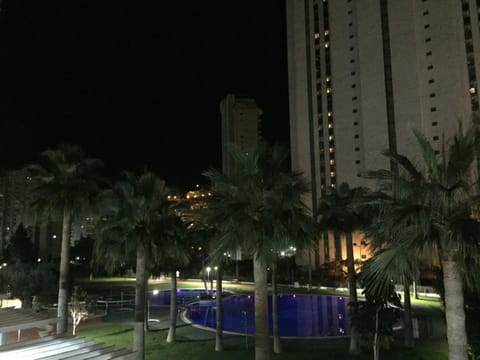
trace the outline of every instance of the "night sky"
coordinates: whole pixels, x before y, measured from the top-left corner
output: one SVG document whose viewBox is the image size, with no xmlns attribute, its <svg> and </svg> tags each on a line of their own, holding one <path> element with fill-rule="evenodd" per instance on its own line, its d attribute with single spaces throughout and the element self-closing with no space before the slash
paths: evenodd
<svg viewBox="0 0 480 360">
<path fill-rule="evenodd" d="M 263 111 L 263 134 L 270 141 L 288 142 L 288 101 L 285 28 L 285 3 L 278 0 L 206 1 L 155 1 L 156 5 L 131 1 L 109 0 L 73 1 L 3 0 L 0 27 L 0 168 L 14 168 L 38 159 L 39 152 L 60 143 L 75 143 L 81 145 L 90 157 L 102 158 L 106 164 L 106 173 L 113 175 L 126 168 L 135 171 L 152 170 L 165 179 L 170 186 L 189 187 L 204 180 L 200 172 L 210 167 L 221 168 L 221 157 L 219 101 L 229 92 L 255 98 Z"/>
</svg>

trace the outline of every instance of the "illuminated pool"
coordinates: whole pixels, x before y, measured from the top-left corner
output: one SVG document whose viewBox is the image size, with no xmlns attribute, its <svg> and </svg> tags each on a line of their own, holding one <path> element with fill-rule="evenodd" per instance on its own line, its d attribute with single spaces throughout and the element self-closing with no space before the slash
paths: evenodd
<svg viewBox="0 0 480 360">
<path fill-rule="evenodd" d="M 177 304 L 181 305 L 186 304 L 190 302 L 195 300 L 199 300 L 201 296 L 207 295 L 207 292 L 205 289 L 177 289 Z M 170 304 L 171 292 L 169 291 L 159 291 L 154 293 L 150 292 L 149 295 L 150 305 L 155 306 L 161 306 Z M 211 293 L 210 290 L 208 293 Z"/>
<path fill-rule="evenodd" d="M 339 336 L 349 335 L 350 331 L 348 316 L 348 298 L 335 296 L 305 295 L 284 294 L 278 296 L 279 322 L 279 328 L 280 336 L 318 337 Z M 251 334 L 254 332 L 254 301 L 253 296 L 243 295 L 234 295 L 223 300 L 223 328 L 228 331 Z M 215 301 L 199 301 L 188 307 L 187 317 L 196 324 L 214 328 L 216 324 L 215 317 L 216 313 Z M 272 332 L 271 323 L 271 298 L 269 298 L 269 307 L 270 333 Z"/>
</svg>

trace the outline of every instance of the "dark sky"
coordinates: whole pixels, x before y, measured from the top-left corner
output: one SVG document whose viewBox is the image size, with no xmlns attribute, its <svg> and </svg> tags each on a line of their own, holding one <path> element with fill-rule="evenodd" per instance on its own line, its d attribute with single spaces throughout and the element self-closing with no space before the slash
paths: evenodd
<svg viewBox="0 0 480 360">
<path fill-rule="evenodd" d="M 284 0 L 202 1 L 161 1 L 149 2 L 92 0 L 76 1 L 3 0 L 3 10 L 0 16 L 0 168 L 12 168 L 38 159 L 38 152 L 61 143 L 75 143 L 81 145 L 90 157 L 102 157 L 111 175 L 123 169 L 138 171 L 148 168 L 166 179 L 169 185 L 189 186 L 202 181 L 201 172 L 210 167 L 220 168 L 221 160 L 219 101 L 229 92 L 255 98 L 263 110 L 264 136 L 271 141 L 288 142 L 288 111 Z"/>
</svg>

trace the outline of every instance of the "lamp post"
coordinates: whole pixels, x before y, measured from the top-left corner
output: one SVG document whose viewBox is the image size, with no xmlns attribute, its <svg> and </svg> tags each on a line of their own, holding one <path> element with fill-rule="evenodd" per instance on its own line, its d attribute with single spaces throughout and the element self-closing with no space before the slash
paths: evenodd
<svg viewBox="0 0 480 360">
<path fill-rule="evenodd" d="M 218 266 L 214 266 L 215 276 L 215 281 L 218 282 L 218 274 L 217 269 L 218 271 Z M 211 290 L 213 294 L 213 274 L 212 276 L 211 285 Z"/>
<path fill-rule="evenodd" d="M 207 276 L 207 281 L 210 281 L 210 274 L 211 268 L 209 265 L 207 268 L 206 266 Z M 207 289 L 207 294 L 208 292 L 208 287 Z"/>
</svg>

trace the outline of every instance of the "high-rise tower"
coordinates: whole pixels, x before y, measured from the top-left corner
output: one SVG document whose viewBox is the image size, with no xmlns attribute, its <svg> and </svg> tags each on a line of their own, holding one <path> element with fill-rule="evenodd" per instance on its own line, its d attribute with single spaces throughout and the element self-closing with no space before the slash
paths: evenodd
<svg viewBox="0 0 480 360">
<path fill-rule="evenodd" d="M 317 199 L 341 182 L 347 182 L 353 187 L 367 184 L 356 175 L 364 169 L 388 168 L 391 164 L 379 153 L 386 148 L 414 158 L 418 150 L 411 130 L 417 128 L 432 141 L 436 150 L 440 151 L 442 135 L 448 136 L 456 130 L 459 119 L 466 122 L 479 110 L 477 86 L 480 74 L 479 0 L 287 0 L 287 33 L 292 165 L 294 170 L 302 170 L 312 183 L 312 198 Z"/>
<path fill-rule="evenodd" d="M 432 142 L 436 151 L 440 151 L 443 136 L 448 137 L 457 129 L 458 121 L 469 122 L 473 114 L 479 113 L 478 87 L 480 72 L 480 0 L 286 0 L 291 146 L 292 168 L 303 172 L 311 182 L 310 206 L 315 215 L 318 199 L 341 183 L 346 182 L 352 187 L 369 185 L 366 180 L 357 176 L 361 171 L 392 167 L 381 152 L 388 149 L 415 159 L 418 149 L 412 130 L 417 128 Z M 346 258 L 345 240 L 338 234 L 330 233 L 319 241 L 319 252 L 315 256 L 315 264 Z M 355 259 L 367 257 L 362 247 L 363 234 L 356 233 L 354 240 Z"/>
<path fill-rule="evenodd" d="M 229 94 L 220 102 L 220 110 L 222 118 L 222 171 L 226 174 L 232 175 L 234 171 L 232 161 L 227 152 L 227 144 L 235 144 L 241 149 L 246 152 L 251 152 L 257 147 L 260 137 L 261 116 L 262 111 L 253 99 L 236 97 L 235 95 Z"/>
</svg>

